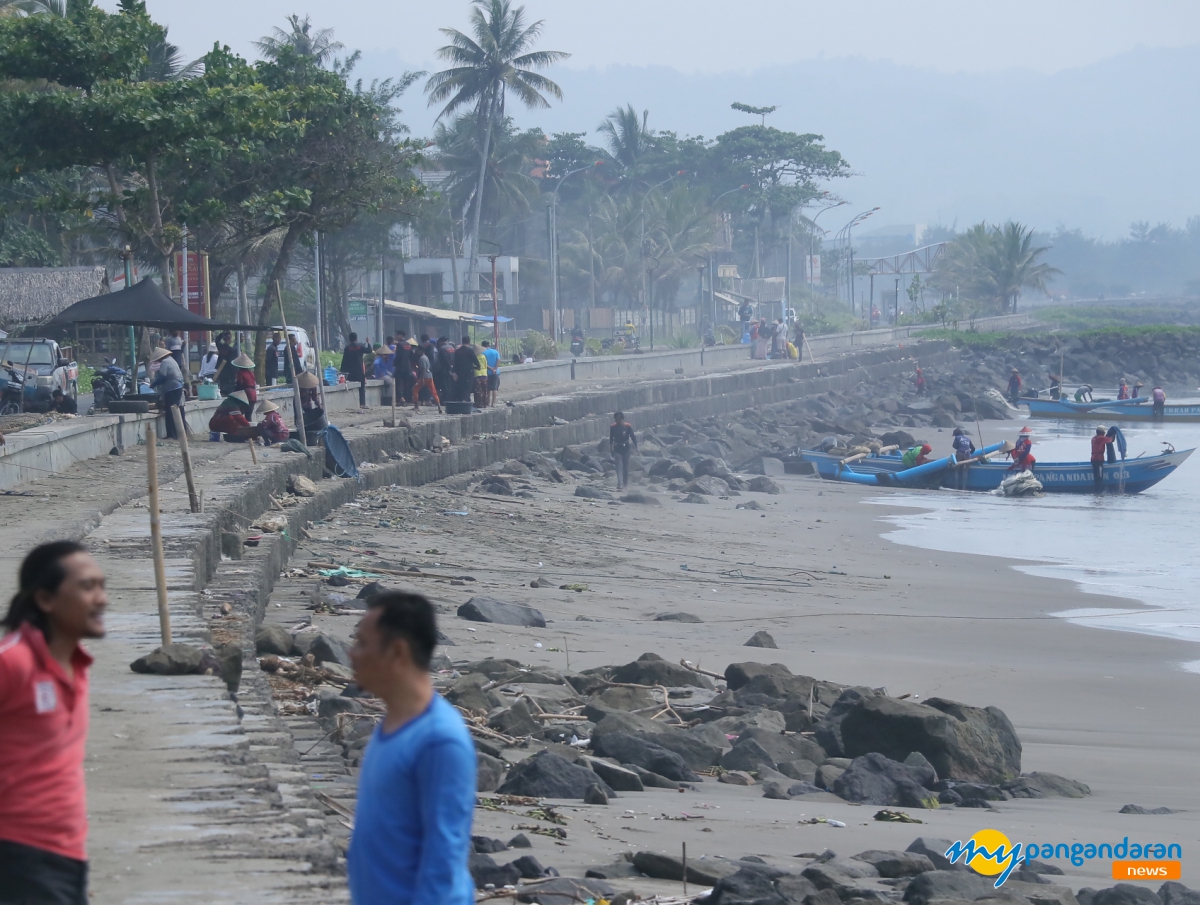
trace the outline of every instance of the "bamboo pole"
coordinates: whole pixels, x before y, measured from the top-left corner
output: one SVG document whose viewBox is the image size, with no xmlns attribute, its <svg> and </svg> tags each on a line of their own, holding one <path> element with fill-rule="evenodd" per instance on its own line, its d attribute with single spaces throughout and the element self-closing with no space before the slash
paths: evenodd
<svg viewBox="0 0 1200 905">
<path fill-rule="evenodd" d="M 149 505 L 152 552 L 162 644 L 166 645 L 171 643 L 171 631 L 167 592 L 162 538 L 157 465 L 157 416 L 147 423 L 146 452 L 148 475 L 148 501 Z M 146 372 L 150 373 L 149 356 L 146 361 Z"/>
<path fill-rule="evenodd" d="M 291 369 L 292 373 L 293 402 L 298 434 L 302 445 L 307 447 L 307 440 L 304 422 L 300 390 L 293 360 L 291 338 L 288 333 L 279 281 L 275 280 L 276 290 L 286 348 L 285 355 L 285 375 L 287 367 Z"/>
<path fill-rule="evenodd" d="M 180 447 L 182 462 L 189 496 L 190 510 L 193 514 L 201 511 L 200 504 L 196 490 L 191 462 L 185 422 L 179 406 L 170 406 L 170 415 L 173 420 Z"/>
</svg>

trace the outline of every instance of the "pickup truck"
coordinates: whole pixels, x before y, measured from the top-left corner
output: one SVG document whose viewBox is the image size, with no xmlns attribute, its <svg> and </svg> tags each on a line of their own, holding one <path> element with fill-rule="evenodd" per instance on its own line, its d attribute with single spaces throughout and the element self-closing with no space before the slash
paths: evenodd
<svg viewBox="0 0 1200 905">
<path fill-rule="evenodd" d="M 18 378 L 24 372 L 24 411 L 48 412 L 52 404 L 51 395 L 55 389 L 61 389 L 64 394 L 76 398 L 78 394 L 78 363 L 70 357 L 72 349 L 60 347 L 56 341 L 41 338 L 27 339 L 6 339 L 0 340 L 0 365 L 10 369 Z M 3 407 L 17 409 L 17 400 L 8 398 L 7 393 Z"/>
</svg>

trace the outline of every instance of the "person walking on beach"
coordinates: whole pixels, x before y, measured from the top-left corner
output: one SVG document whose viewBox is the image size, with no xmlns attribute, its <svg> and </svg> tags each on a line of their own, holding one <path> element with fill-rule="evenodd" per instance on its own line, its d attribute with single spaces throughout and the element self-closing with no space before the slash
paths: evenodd
<svg viewBox="0 0 1200 905">
<path fill-rule="evenodd" d="M 458 401 L 471 401 L 474 393 L 475 373 L 479 364 L 479 359 L 469 336 L 463 336 L 461 344 L 455 349 L 453 357 L 453 367 Z"/>
<path fill-rule="evenodd" d="M 355 331 L 348 334 L 348 343 L 344 348 L 339 371 L 346 375 L 347 381 L 359 383 L 359 404 L 360 410 L 366 410 L 366 381 L 365 362 L 364 358 L 370 351 L 367 347 L 359 343 Z"/>
<path fill-rule="evenodd" d="M 499 367 L 500 355 L 499 351 L 491 346 L 491 341 L 485 339 L 481 344 L 483 348 L 483 355 L 486 364 L 487 394 L 486 400 L 488 405 L 493 407 L 496 403 L 500 382 Z"/>
<path fill-rule="evenodd" d="M 1007 386 L 1007 392 L 1009 400 L 1014 407 L 1018 406 L 1022 385 L 1022 380 L 1018 369 L 1013 367 Z"/>
<path fill-rule="evenodd" d="M 1113 443 L 1115 438 L 1106 435 L 1106 427 L 1101 425 L 1096 428 L 1096 432 L 1091 441 L 1091 462 L 1093 473 L 1095 492 L 1100 493 L 1103 488 L 1103 468 L 1107 446 Z"/>
<path fill-rule="evenodd" d="M 178 439 L 175 423 L 170 411 L 171 406 L 177 406 L 184 417 L 183 399 L 184 391 L 183 375 L 173 353 L 165 348 L 158 350 L 150 359 L 159 362 L 159 367 L 150 384 L 151 389 L 157 389 L 161 393 L 160 409 L 166 413 L 165 424 L 166 438 L 171 439 Z M 186 431 L 186 417 L 183 421 Z"/>
<path fill-rule="evenodd" d="M 617 490 L 627 488 L 629 477 L 629 464 L 631 451 L 638 447 L 632 426 L 624 420 L 624 412 L 616 411 L 610 428 L 609 441 L 616 464 L 617 480 Z"/>
<path fill-rule="evenodd" d="M 460 715 L 433 687 L 428 672 L 438 635 L 433 607 L 423 596 L 390 590 L 367 598 L 367 613 L 358 625 L 351 656 L 356 684 L 381 698 L 387 710 L 366 748 L 359 778 L 355 824 L 347 857 L 350 892 L 354 905 L 434 905 L 474 905 L 475 890 L 468 866 L 476 791 L 476 756 L 473 743 Z"/>
<path fill-rule="evenodd" d="M 88 670 L 93 660 L 79 642 L 105 637 L 104 612 L 108 604 L 103 572 L 81 544 L 71 541 L 56 541 L 36 547 L 24 558 L 19 571 L 19 588 L 2 623 L 7 633 L 0 643 L 0 901 L 44 905 L 85 905 L 88 901 L 86 840 L 88 828 L 83 765 L 88 728 Z"/>
</svg>

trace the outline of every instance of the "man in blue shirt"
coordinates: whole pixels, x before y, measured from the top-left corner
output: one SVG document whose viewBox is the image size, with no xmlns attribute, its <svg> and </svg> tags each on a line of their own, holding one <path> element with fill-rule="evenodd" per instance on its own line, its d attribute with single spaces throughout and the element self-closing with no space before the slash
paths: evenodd
<svg viewBox="0 0 1200 905">
<path fill-rule="evenodd" d="M 499 351 L 492 347 L 490 340 L 485 340 L 481 343 L 486 362 L 487 376 L 487 386 L 490 406 L 495 406 L 500 380 L 498 368 L 500 357 Z"/>
<path fill-rule="evenodd" d="M 355 825 L 348 857 L 349 886 L 355 905 L 473 905 L 476 896 L 468 865 L 471 825 L 475 801 L 476 757 L 470 736 L 457 710 L 434 691 L 428 671 L 437 636 L 433 606 L 422 596 L 398 592 L 383 592 L 369 599 L 367 615 L 360 621 L 351 655 L 357 684 L 381 698 L 387 711 L 367 746 L 359 780 Z"/>
</svg>

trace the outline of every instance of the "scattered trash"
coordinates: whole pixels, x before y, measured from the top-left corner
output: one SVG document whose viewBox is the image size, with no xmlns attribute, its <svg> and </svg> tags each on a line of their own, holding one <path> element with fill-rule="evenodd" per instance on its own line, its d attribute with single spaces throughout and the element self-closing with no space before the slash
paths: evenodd
<svg viewBox="0 0 1200 905">
<path fill-rule="evenodd" d="M 440 513 L 443 515 L 467 516 L 470 514 L 469 511 L 464 509 L 465 510 L 445 510 Z"/>
<path fill-rule="evenodd" d="M 875 821 L 917 824 L 922 824 L 923 821 L 904 812 L 894 810 L 884 809 L 877 812 L 874 816 Z"/>
</svg>

